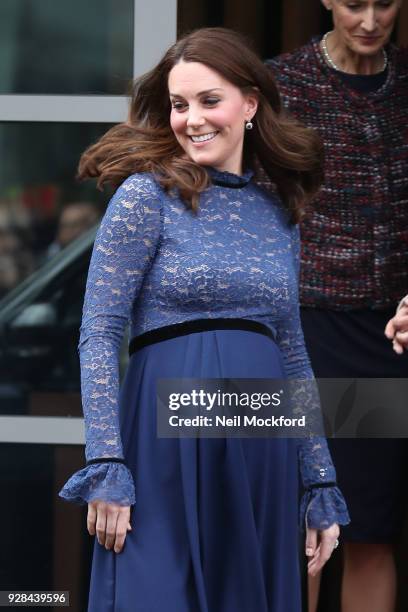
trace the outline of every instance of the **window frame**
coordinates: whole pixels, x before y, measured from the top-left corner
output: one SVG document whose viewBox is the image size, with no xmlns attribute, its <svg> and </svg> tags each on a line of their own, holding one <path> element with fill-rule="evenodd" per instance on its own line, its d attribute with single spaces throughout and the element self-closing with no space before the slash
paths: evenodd
<svg viewBox="0 0 408 612">
<path fill-rule="evenodd" d="M 114 123 L 126 120 L 129 100 L 127 96 L 99 95 L 57 95 L 1 94 L 0 99 L 0 122 L 37 122 Z M 133 23 L 133 78 L 140 76 L 155 65 L 165 51 L 177 39 L 177 0 L 134 0 Z M 2 415 L 0 419 L 0 443 L 8 443 L 69 444 L 80 445 L 84 444 L 83 419 L 75 418 Z"/>
<path fill-rule="evenodd" d="M 61 95 L 43 94 L 39 95 L 19 94 L 1 94 L 0 99 L 0 122 L 22 121 L 35 122 L 115 123 L 126 120 L 128 103 L 128 96 L 96 95 Z M 176 40 L 177 32 L 177 0 L 134 0 L 133 21 L 133 78 L 137 77 L 153 67 L 167 48 Z"/>
</svg>

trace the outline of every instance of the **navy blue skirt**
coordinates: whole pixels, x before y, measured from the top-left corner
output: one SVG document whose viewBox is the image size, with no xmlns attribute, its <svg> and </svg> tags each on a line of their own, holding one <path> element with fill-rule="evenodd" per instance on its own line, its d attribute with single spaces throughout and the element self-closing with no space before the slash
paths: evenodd
<svg viewBox="0 0 408 612">
<path fill-rule="evenodd" d="M 342 528 L 342 540 L 349 541 L 375 543 L 391 543 L 400 536 L 407 513 L 407 488 L 408 444 L 406 439 L 333 439 L 328 441 L 337 473 L 337 480 L 346 500 L 352 523 Z M 384 327 L 396 310 L 376 311 L 368 310 L 341 312 L 319 309 L 303 308 L 301 312 L 304 335 L 315 376 L 325 378 L 408 378 L 408 354 L 399 356 L 392 349 L 392 344 L 384 335 Z"/>
<path fill-rule="evenodd" d="M 261 334 L 242 330 L 217 330 L 193 333 L 146 346 L 132 355 L 121 393 L 121 428 L 126 461 L 135 479 L 136 502 L 131 515 L 132 531 L 128 533 L 123 551 L 119 554 L 107 551 L 95 541 L 88 612 L 300 612 L 301 606 L 298 546 L 298 472 L 295 440 L 286 439 L 158 439 L 156 432 L 156 381 L 161 378 L 284 378 L 280 351 L 271 339 Z"/>
</svg>

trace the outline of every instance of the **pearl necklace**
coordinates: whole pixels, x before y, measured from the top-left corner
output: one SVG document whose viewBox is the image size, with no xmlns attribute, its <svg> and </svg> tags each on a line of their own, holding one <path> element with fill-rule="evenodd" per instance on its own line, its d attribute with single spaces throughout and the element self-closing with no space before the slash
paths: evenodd
<svg viewBox="0 0 408 612">
<path fill-rule="evenodd" d="M 323 37 L 321 43 L 321 47 L 326 61 L 329 65 L 331 67 L 337 71 L 342 71 L 335 63 L 331 57 L 328 51 L 327 44 L 327 39 L 329 35 L 333 32 L 329 30 Z M 388 58 L 384 48 L 382 48 L 383 60 L 383 68 L 378 72 L 383 72 L 386 68 L 388 64 Z"/>
</svg>

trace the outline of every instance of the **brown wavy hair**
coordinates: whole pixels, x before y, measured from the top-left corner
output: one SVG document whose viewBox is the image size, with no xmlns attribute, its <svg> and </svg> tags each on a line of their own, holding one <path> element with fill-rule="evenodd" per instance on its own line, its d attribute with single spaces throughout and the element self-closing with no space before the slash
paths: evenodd
<svg viewBox="0 0 408 612">
<path fill-rule="evenodd" d="M 177 189 L 187 206 L 197 209 L 200 193 L 210 185 L 210 178 L 204 168 L 186 157 L 170 126 L 170 104 L 168 88 L 168 74 L 179 61 L 202 63 L 220 74 L 244 93 L 254 92 L 258 99 L 258 108 L 253 121 L 254 128 L 244 135 L 244 166 L 255 170 L 274 185 L 293 222 L 299 221 L 306 202 L 316 193 L 323 179 L 323 145 L 314 131 L 303 126 L 287 115 L 282 106 L 278 90 L 270 70 L 252 49 L 250 44 L 241 34 L 224 28 L 203 28 L 187 34 L 170 47 L 156 67 L 135 81 L 132 86 L 130 110 L 128 120 L 110 129 L 100 140 L 85 151 L 80 160 L 78 175 L 80 179 L 96 177 L 99 189 L 107 182 L 116 187 L 134 172 L 151 172 L 166 190 Z"/>
</svg>

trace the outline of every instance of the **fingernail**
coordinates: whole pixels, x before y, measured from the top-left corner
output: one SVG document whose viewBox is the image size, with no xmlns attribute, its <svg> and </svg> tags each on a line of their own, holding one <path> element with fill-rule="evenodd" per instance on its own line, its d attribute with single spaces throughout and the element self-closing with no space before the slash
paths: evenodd
<svg viewBox="0 0 408 612">
<path fill-rule="evenodd" d="M 306 556 L 312 556 L 313 552 L 313 549 L 309 548 L 306 548 Z"/>
</svg>

